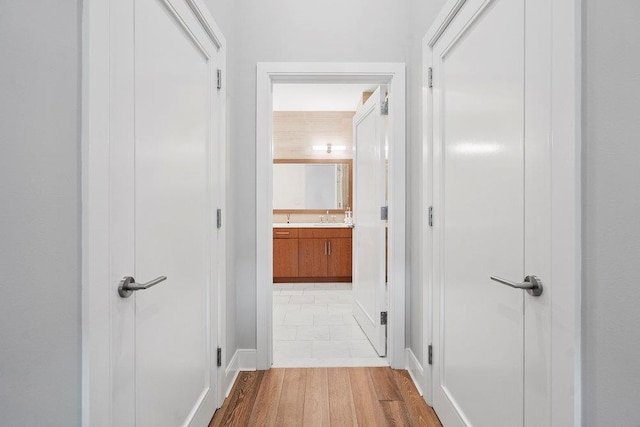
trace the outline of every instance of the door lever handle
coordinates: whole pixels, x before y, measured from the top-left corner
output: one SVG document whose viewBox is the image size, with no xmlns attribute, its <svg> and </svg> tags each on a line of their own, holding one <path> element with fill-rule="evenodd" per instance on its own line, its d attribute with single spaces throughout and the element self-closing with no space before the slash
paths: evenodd
<svg viewBox="0 0 640 427">
<path fill-rule="evenodd" d="M 134 291 L 143 290 L 147 289 L 167 279 L 167 276 L 160 276 L 146 283 L 138 284 L 132 276 L 125 276 L 119 283 L 118 291 L 119 295 L 123 298 L 127 298 L 131 296 Z"/>
<path fill-rule="evenodd" d="M 541 280 L 536 276 L 532 275 L 530 276 L 526 276 L 523 283 L 518 283 L 514 282 L 494 276 L 490 276 L 490 279 L 499 283 L 518 289 L 523 289 L 527 291 L 530 295 L 535 296 L 540 296 L 543 292 L 543 288 Z"/>
</svg>

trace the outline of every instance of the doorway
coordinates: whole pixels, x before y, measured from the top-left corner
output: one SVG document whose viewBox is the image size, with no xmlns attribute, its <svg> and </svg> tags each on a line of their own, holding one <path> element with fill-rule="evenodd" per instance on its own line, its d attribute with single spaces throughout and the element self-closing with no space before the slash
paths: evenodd
<svg viewBox="0 0 640 427">
<path fill-rule="evenodd" d="M 375 84 L 277 84 L 273 86 L 273 267 L 273 367 L 367 366 L 388 366 L 386 355 L 386 326 L 380 324 L 378 313 L 386 310 L 385 220 L 380 218 L 380 206 L 386 206 L 386 169 L 385 165 L 386 119 L 380 102 L 387 95 L 386 87 Z"/>
<path fill-rule="evenodd" d="M 273 124 L 273 88 L 275 84 L 309 83 L 324 84 L 386 84 L 389 92 L 389 220 L 389 263 L 388 276 L 390 285 L 388 299 L 388 362 L 393 367 L 404 367 L 404 317 L 405 291 L 404 286 L 405 178 L 404 174 L 405 148 L 404 134 L 405 74 L 404 64 L 272 63 L 258 63 L 257 79 L 257 216 L 257 363 L 257 369 L 269 369 L 273 363 L 273 246 L 273 155 L 272 146 Z"/>
</svg>

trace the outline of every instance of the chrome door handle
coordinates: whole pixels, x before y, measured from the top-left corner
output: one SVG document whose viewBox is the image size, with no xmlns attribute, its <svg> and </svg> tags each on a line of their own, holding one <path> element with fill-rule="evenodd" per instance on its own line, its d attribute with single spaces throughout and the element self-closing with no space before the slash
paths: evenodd
<svg viewBox="0 0 640 427">
<path fill-rule="evenodd" d="M 526 276 L 523 283 L 518 283 L 512 282 L 508 280 L 493 276 L 490 276 L 490 279 L 505 285 L 518 289 L 523 289 L 527 291 L 530 295 L 535 296 L 540 296 L 543 292 L 543 288 L 541 280 L 536 276 L 532 275 L 530 276 Z"/>
<path fill-rule="evenodd" d="M 141 284 L 137 284 L 132 276 L 126 276 L 119 282 L 118 292 L 121 298 L 127 298 L 131 296 L 134 291 L 147 289 L 167 279 L 167 276 L 161 276 L 146 283 Z"/>
</svg>

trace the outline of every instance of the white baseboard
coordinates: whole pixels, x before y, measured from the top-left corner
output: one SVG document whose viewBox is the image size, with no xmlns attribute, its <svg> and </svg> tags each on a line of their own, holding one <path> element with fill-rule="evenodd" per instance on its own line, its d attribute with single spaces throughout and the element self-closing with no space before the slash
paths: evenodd
<svg viewBox="0 0 640 427">
<path fill-rule="evenodd" d="M 225 390 L 224 398 L 226 398 L 230 393 L 232 387 L 237 377 L 239 372 L 238 365 L 238 355 L 237 351 L 236 351 L 227 366 L 225 370 L 225 375 L 223 385 L 223 390 Z"/>
<path fill-rule="evenodd" d="M 255 349 L 237 349 L 225 370 L 225 376 L 223 389 L 225 390 L 225 398 L 228 397 L 240 371 L 256 371 L 256 360 L 257 358 Z"/>
<path fill-rule="evenodd" d="M 417 358 L 413 352 L 410 348 L 405 348 L 406 362 L 406 368 L 410 375 L 417 389 L 421 396 L 424 396 L 423 390 L 423 386 L 425 382 L 424 370 Z"/>
<path fill-rule="evenodd" d="M 238 367 L 239 371 L 255 371 L 257 368 L 257 351 L 254 349 L 237 349 L 236 353 L 238 360 Z"/>
</svg>

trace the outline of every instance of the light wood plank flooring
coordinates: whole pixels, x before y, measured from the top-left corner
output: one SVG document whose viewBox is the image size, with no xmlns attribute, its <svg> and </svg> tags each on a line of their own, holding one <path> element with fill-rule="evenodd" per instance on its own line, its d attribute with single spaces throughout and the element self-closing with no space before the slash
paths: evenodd
<svg viewBox="0 0 640 427">
<path fill-rule="evenodd" d="M 407 371 L 403 370 L 393 370 L 388 367 L 354 368 L 273 368 L 267 371 L 241 372 L 224 404 L 215 414 L 210 426 L 341 426 L 441 426 L 437 416 L 418 393 Z"/>
</svg>

